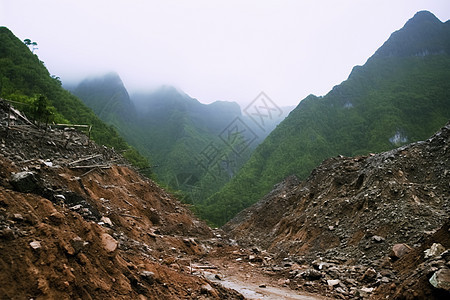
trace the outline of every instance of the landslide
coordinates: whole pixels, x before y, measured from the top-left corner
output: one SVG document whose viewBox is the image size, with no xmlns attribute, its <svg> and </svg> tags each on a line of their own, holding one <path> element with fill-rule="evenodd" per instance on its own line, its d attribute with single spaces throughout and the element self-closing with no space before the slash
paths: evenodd
<svg viewBox="0 0 450 300">
<path fill-rule="evenodd" d="M 5 102 L 0 100 L 0 280 L 0 299 L 237 299 L 241 299 L 242 295 L 193 274 L 190 265 L 205 256 L 214 243 L 212 230 L 204 223 L 195 218 L 188 208 L 183 205 L 150 180 L 144 177 L 127 165 L 121 156 L 112 149 L 96 145 L 84 134 L 70 128 L 54 129 L 39 129 Z"/>
<path fill-rule="evenodd" d="M 239 214 L 222 228 L 229 236 L 245 248 L 258 247 L 267 250 L 282 262 L 287 262 L 289 266 L 297 265 L 297 270 L 286 269 L 285 275 L 291 279 L 291 283 L 311 291 L 331 292 L 336 297 L 345 299 L 363 297 L 368 297 L 379 288 L 380 299 L 389 296 L 401 299 L 433 299 L 433 288 L 427 281 L 438 266 L 421 264 L 422 271 L 414 269 L 424 260 L 423 251 L 433 243 L 440 243 L 447 250 L 450 246 L 450 237 L 443 224 L 450 219 L 450 122 L 428 140 L 407 145 L 391 151 L 366 156 L 350 157 L 337 156 L 326 160 L 312 172 L 308 179 L 302 182 L 292 176 L 274 187 L 273 191 L 265 196 L 257 203 Z M 406 252 L 416 253 L 415 258 L 420 258 L 421 262 L 400 263 L 403 253 L 393 252 L 395 244 Z M 413 273 L 422 280 L 420 284 L 413 280 Z M 441 264 L 447 269 L 450 264 L 444 260 Z M 435 236 L 436 231 L 447 233 Z M 283 263 L 278 263 L 282 273 Z"/>
</svg>

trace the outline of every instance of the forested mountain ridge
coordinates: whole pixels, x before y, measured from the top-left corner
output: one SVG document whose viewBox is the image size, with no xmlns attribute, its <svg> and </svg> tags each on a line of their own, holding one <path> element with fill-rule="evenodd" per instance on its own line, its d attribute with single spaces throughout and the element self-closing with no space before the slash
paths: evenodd
<svg viewBox="0 0 450 300">
<path fill-rule="evenodd" d="M 6 27 L 0 27 L 0 97 L 24 104 L 14 104 L 19 108 L 25 110 L 31 118 L 37 118 L 35 109 L 39 100 L 43 105 L 44 115 L 42 121 L 92 125 L 91 136 L 97 143 L 113 147 L 121 151 L 135 164 L 141 167 L 148 165 L 148 161 L 126 143 L 124 139 L 119 136 L 113 127 L 107 125 L 102 121 L 81 101 L 63 88 L 58 77 L 50 75 L 43 62 L 21 41 Z"/>
<path fill-rule="evenodd" d="M 425 139 L 430 136 L 450 119 L 450 36 L 450 22 L 442 23 L 433 14 L 424 11 L 418 13 L 388 39 L 364 65 L 354 67 L 348 79 L 335 87 L 325 97 L 307 96 L 290 114 L 256 149 L 247 163 L 241 168 L 240 172 L 217 193 L 210 198 L 204 209 L 209 210 L 219 206 L 227 209 L 216 211 L 213 221 L 220 225 L 227 221 L 231 216 L 255 202 L 271 189 L 273 185 L 293 173 L 303 180 L 323 159 L 337 155 L 350 156 L 385 151 L 406 143 Z"/>
<path fill-rule="evenodd" d="M 86 79 L 79 84 L 74 91 L 75 95 L 87 102 L 97 116 L 106 121 L 114 123 L 117 121 L 112 117 L 119 117 L 124 121 L 130 120 L 136 117 L 136 110 L 120 77 L 115 73 L 110 73 L 100 77 L 94 77 Z"/>
<path fill-rule="evenodd" d="M 183 191 L 178 196 L 182 197 L 185 202 L 197 204 L 219 189 L 224 184 L 236 173 L 238 168 L 247 160 L 257 143 L 252 143 L 246 151 L 233 158 L 233 166 L 220 165 L 220 158 L 231 155 L 233 151 L 222 140 L 221 135 L 236 119 L 244 119 L 239 105 L 235 102 L 219 101 L 209 104 L 203 104 L 181 91 L 171 86 L 163 86 L 152 91 L 135 93 L 129 96 L 119 76 L 113 72 L 99 77 L 86 79 L 73 89 L 73 93 L 79 97 L 100 117 L 106 122 L 114 126 L 130 144 L 134 146 L 152 162 L 152 168 L 160 183 L 174 190 Z M 209 162 L 203 161 L 205 154 L 212 149 L 216 152 Z"/>
<path fill-rule="evenodd" d="M 218 191 L 239 169 L 250 157 L 251 152 L 286 115 L 293 108 L 281 107 L 279 115 L 267 119 L 264 128 L 260 128 L 248 115 L 243 113 L 238 103 L 226 101 L 216 101 L 210 104 L 204 104 L 175 87 L 166 85 L 151 91 L 128 94 L 118 74 L 112 73 L 94 78 L 88 78 L 72 89 L 73 93 L 79 97 L 106 122 L 114 126 L 128 142 L 149 158 L 160 183 L 183 193 L 178 195 L 186 202 L 194 204 L 195 208 L 199 208 L 206 198 Z M 209 219 L 208 211 L 196 210 L 204 219 Z M 238 150 L 233 148 L 232 143 L 246 145 Z"/>
</svg>

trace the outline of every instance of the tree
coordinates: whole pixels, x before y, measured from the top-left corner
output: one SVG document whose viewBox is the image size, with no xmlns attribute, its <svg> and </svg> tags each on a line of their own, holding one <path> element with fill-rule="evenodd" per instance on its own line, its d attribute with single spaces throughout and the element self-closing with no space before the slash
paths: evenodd
<svg viewBox="0 0 450 300">
<path fill-rule="evenodd" d="M 48 122 L 50 117 L 52 113 L 49 106 L 49 101 L 47 97 L 43 95 L 39 95 L 34 99 L 33 104 L 34 118 L 40 123 L 41 121 Z"/>
<path fill-rule="evenodd" d="M 23 41 L 25 45 L 29 47 L 32 52 L 33 54 L 35 50 L 38 49 L 37 46 L 37 42 L 32 42 L 30 39 L 26 38 L 28 39 L 24 39 L 24 41 Z"/>
</svg>

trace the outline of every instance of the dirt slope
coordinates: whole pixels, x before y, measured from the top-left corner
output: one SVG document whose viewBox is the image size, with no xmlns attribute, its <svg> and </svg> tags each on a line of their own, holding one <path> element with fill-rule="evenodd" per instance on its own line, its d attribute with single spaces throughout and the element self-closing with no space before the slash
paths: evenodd
<svg viewBox="0 0 450 300">
<path fill-rule="evenodd" d="M 8 106 L 0 101 L 0 283 L 0 299 L 225 299 L 242 299 L 239 294 L 191 273 L 190 265 L 207 254 L 210 248 L 215 247 L 211 229 L 192 215 L 190 211 L 151 181 L 141 176 L 124 162 L 122 158 L 111 149 L 100 147 L 89 141 L 85 135 L 68 129 L 38 130 L 18 114 L 11 111 L 12 118 L 8 119 Z"/>
<path fill-rule="evenodd" d="M 353 298 L 363 294 L 367 297 L 380 285 L 397 285 L 401 278 L 391 264 L 393 260 L 389 256 L 395 244 L 405 244 L 404 250 L 422 249 L 424 242 L 448 220 L 450 213 L 450 123 L 427 141 L 415 143 L 381 154 L 351 158 L 345 157 L 336 157 L 326 160 L 302 183 L 292 176 L 276 186 L 272 192 L 224 226 L 223 230 L 242 246 L 264 248 L 278 258 L 301 266 L 296 278 L 296 284 L 303 285 L 311 280 L 304 272 L 310 266 L 320 272 L 321 283 L 327 285 L 327 280 L 341 280 L 340 284 L 332 287 L 342 289 L 334 295 Z M 372 280 L 361 280 L 366 272 L 373 272 Z M 449 236 L 445 235 L 441 241 L 447 249 Z M 292 279 L 295 274 L 286 274 Z M 408 287 L 414 291 L 414 284 Z M 305 287 L 312 290 L 316 288 Z"/>
</svg>

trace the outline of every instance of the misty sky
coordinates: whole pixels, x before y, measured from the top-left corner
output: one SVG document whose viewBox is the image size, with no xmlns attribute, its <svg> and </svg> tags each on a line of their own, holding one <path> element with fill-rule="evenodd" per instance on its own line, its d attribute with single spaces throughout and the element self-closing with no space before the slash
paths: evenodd
<svg viewBox="0 0 450 300">
<path fill-rule="evenodd" d="M 77 81 L 89 76 L 115 71 L 120 75 L 129 92 L 150 89 L 163 84 L 174 85 L 205 104 L 218 100 L 236 101 L 245 106 L 263 90 L 278 105 L 295 105 L 309 94 L 324 95 L 334 86 L 346 79 L 354 65 L 362 65 L 390 35 L 394 31 L 400 29 L 418 10 L 429 10 L 442 21 L 450 20 L 450 0 L 386 0 L 274 1 L 254 0 L 250 1 L 178 0 L 151 1 L 141 0 L 0 0 L 0 25 L 8 27 L 21 40 L 28 38 L 39 43 L 36 52 L 52 74 L 59 76 L 64 82 Z"/>
</svg>

